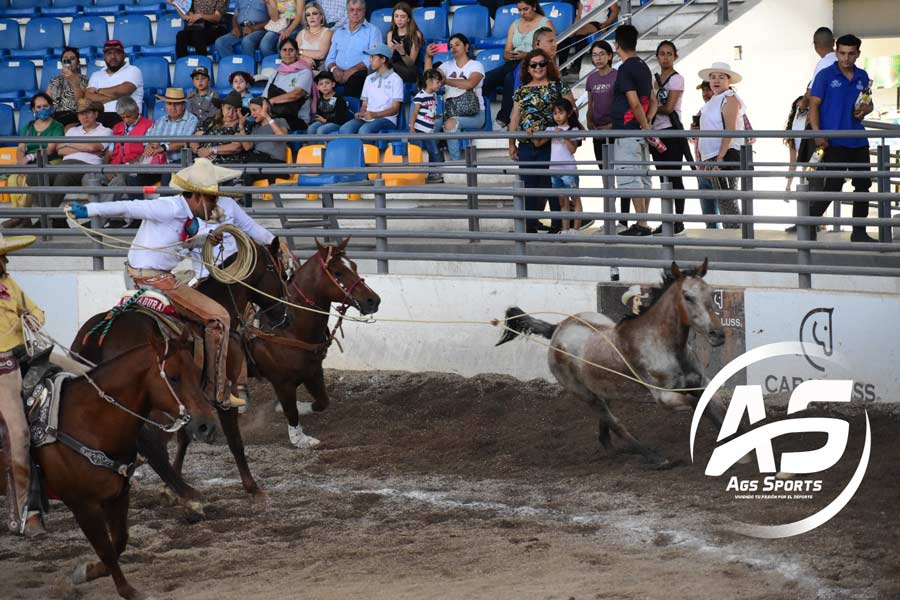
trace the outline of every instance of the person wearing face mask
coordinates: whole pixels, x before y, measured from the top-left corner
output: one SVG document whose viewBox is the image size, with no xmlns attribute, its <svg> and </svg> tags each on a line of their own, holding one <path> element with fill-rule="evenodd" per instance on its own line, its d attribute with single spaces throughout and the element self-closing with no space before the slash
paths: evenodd
<svg viewBox="0 0 900 600">
<path fill-rule="evenodd" d="M 97 71 L 92 75 L 84 92 L 84 98 L 103 104 L 104 111 L 99 120 L 104 126 L 111 127 L 122 119 L 116 112 L 116 101 L 123 96 L 131 96 L 138 106 L 142 106 L 144 90 L 142 73 L 137 67 L 125 63 L 124 45 L 118 40 L 108 40 L 103 47 L 103 56 L 107 68 Z"/>
<path fill-rule="evenodd" d="M 115 217 L 142 220 L 129 250 L 126 266 L 128 282 L 139 288 L 147 288 L 167 296 L 180 316 L 204 326 L 206 371 L 209 375 L 205 390 L 207 396 L 226 408 L 232 406 L 226 394 L 226 360 L 230 318 L 228 312 L 214 300 L 176 279 L 172 272 L 183 257 L 170 250 L 180 247 L 186 254 L 191 248 L 203 246 L 207 238 L 218 245 L 222 240 L 218 234 L 199 235 L 201 220 L 219 223 L 226 216 L 217 203 L 220 184 L 238 177 L 241 172 L 216 166 L 206 159 L 199 158 L 190 166 L 172 175 L 171 187 L 182 190 L 182 194 L 149 200 L 144 199 L 112 202 L 94 202 L 86 205 L 76 202 L 70 205 L 72 216 L 77 219 L 92 217 Z"/>
</svg>

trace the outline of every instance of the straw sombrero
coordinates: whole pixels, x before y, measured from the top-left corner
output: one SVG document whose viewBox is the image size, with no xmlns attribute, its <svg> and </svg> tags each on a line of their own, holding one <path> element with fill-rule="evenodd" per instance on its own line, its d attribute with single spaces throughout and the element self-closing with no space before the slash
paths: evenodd
<svg viewBox="0 0 900 600">
<path fill-rule="evenodd" d="M 0 233 L 0 254 L 4 254 L 27 247 L 34 243 L 36 241 L 36 237 L 32 235 L 12 236 L 5 236 Z"/>
<path fill-rule="evenodd" d="M 171 179 L 171 187 L 181 190 L 206 194 L 217 195 L 219 190 L 219 184 L 229 181 L 241 175 L 240 171 L 217 166 L 205 158 L 198 158 L 192 165 L 181 170 L 174 174 Z"/>
</svg>

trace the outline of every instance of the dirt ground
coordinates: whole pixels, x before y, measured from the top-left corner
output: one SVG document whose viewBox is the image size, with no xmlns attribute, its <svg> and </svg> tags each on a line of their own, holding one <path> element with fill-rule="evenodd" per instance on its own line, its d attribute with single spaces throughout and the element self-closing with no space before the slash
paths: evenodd
<svg viewBox="0 0 900 600">
<path fill-rule="evenodd" d="M 690 413 L 668 413 L 651 405 L 613 405 L 613 410 L 638 438 L 684 464 L 667 471 L 653 471 L 632 455 L 607 456 L 597 448 L 595 420 L 586 407 L 544 381 L 521 382 L 505 376 L 462 377 L 437 373 L 329 372 L 327 381 L 334 403 L 324 414 L 305 418 L 304 429 L 324 442 L 315 451 L 298 451 L 289 445 L 283 416 L 272 410 L 273 395 L 266 384 L 253 385 L 254 404 L 241 421 L 252 469 L 267 494 L 254 500 L 243 493 L 227 446 L 192 444 L 185 467 L 187 478 L 204 492 L 206 507 L 202 519 L 162 497 L 158 479 L 142 466 L 132 492 L 131 540 L 122 561 L 125 574 L 135 587 L 159 599 L 422 599 L 426 598 L 557 599 L 693 599 L 900 598 L 900 489 L 896 467 L 900 451 L 898 411 L 869 406 L 873 439 L 869 469 L 855 497 L 834 519 L 810 533 L 783 540 L 758 540 L 733 533 L 733 518 L 772 524 L 802 518 L 833 496 L 782 506 L 739 500 L 689 459 Z M 76 564 L 95 557 L 68 510 L 58 504 L 49 519 L 50 536 L 31 543 L 0 533 L 0 599 L 103 599 L 117 597 L 109 578 L 75 587 L 68 580 Z M 842 487 L 855 467 L 862 448 L 864 418 L 859 410 L 850 415 L 850 450 L 828 475 Z M 708 457 L 715 441 L 711 427 L 701 424 L 697 456 Z M 818 447 L 825 437 L 807 436 L 791 449 Z"/>
</svg>

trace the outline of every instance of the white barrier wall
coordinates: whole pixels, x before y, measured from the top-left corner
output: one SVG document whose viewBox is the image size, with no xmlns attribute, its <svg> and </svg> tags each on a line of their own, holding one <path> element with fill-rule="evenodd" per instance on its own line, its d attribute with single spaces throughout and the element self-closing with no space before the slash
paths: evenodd
<svg viewBox="0 0 900 600">
<path fill-rule="evenodd" d="M 502 330 L 487 324 L 492 319 L 502 317 L 507 307 L 515 304 L 530 313 L 546 311 L 570 314 L 597 308 L 597 285 L 591 282 L 473 278 L 428 277 L 407 275 L 368 275 L 365 280 L 383 299 L 375 323 L 344 322 L 343 354 L 333 345 L 325 365 L 331 369 L 439 371 L 471 376 L 481 373 L 503 373 L 522 379 L 551 378 L 546 365 L 546 348 L 537 344 L 518 341 L 494 348 Z M 891 403 L 900 400 L 900 375 L 896 371 L 900 327 L 894 315 L 900 314 L 900 295 L 877 293 L 866 294 L 809 290 L 748 288 L 743 291 L 745 344 L 747 350 L 772 342 L 799 341 L 819 344 L 834 361 L 824 365 L 802 359 L 755 365 L 748 369 L 746 381 L 761 384 L 768 393 L 790 392 L 806 378 L 851 378 L 856 382 L 855 399 Z M 121 272 L 14 272 L 17 282 L 48 312 L 47 329 L 56 339 L 70 344 L 80 323 L 114 305 L 125 288 Z M 551 323 L 561 320 L 561 314 L 538 315 Z"/>
</svg>

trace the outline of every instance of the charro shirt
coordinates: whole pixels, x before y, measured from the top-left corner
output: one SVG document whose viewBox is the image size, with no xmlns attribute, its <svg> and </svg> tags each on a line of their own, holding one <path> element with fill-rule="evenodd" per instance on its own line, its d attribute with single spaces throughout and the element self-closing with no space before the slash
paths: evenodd
<svg viewBox="0 0 900 600">
<path fill-rule="evenodd" d="M 89 216 L 130 218 L 142 221 L 127 257 L 129 266 L 138 269 L 152 269 L 169 272 L 183 259 L 178 253 L 179 248 L 183 246 L 182 234 L 185 229 L 186 221 L 194 216 L 183 196 L 179 195 L 149 200 L 135 200 L 99 203 L 90 203 L 86 206 Z"/>
<path fill-rule="evenodd" d="M 25 294 L 9 274 L 0 278 L 0 352 L 5 352 L 23 343 L 24 341 L 20 317 L 26 310 L 36 317 L 39 323 L 43 324 L 45 319 L 43 311 Z"/>
<path fill-rule="evenodd" d="M 208 234 L 223 224 L 231 224 L 248 234 L 253 241 L 266 246 L 272 242 L 274 235 L 251 218 L 231 197 L 219 196 L 217 204 L 224 212 L 225 216 L 221 222 L 208 223 L 201 220 L 199 228 L 198 235 Z M 227 233 L 223 235 L 224 251 L 220 256 L 217 248 L 215 254 L 217 264 L 221 264 L 225 260 L 237 252 L 237 246 L 233 236 Z M 192 260 L 192 267 L 198 279 L 208 277 L 208 271 L 201 261 L 201 248 L 192 248 L 190 253 Z"/>
</svg>

